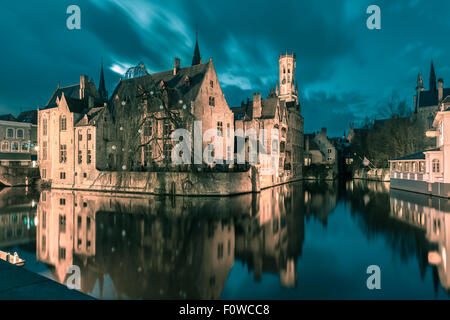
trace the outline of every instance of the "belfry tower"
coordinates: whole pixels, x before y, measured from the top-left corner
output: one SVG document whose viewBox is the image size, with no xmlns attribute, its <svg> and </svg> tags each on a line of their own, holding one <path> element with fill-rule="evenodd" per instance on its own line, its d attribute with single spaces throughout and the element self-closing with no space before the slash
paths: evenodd
<svg viewBox="0 0 450 320">
<path fill-rule="evenodd" d="M 296 57 L 295 54 L 290 54 L 286 53 L 285 55 L 279 55 L 279 90 L 278 95 L 281 100 L 290 101 L 298 101 L 298 92 L 295 80 Z"/>
</svg>

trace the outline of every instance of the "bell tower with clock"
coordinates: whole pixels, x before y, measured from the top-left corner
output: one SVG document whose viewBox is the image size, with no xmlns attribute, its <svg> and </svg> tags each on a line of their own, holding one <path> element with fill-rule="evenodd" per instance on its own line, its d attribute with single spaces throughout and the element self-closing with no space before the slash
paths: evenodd
<svg viewBox="0 0 450 320">
<path fill-rule="evenodd" d="M 292 101 L 298 101 L 298 92 L 295 80 L 296 57 L 294 53 L 290 54 L 286 53 L 285 55 L 279 55 L 279 88 L 278 95 L 280 99 L 287 102 Z"/>
</svg>

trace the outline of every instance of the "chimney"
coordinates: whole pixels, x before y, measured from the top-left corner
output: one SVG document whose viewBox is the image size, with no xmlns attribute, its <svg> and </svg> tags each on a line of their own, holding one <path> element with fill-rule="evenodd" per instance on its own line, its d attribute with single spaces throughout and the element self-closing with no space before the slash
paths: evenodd
<svg viewBox="0 0 450 320">
<path fill-rule="evenodd" d="M 322 128 L 321 131 L 322 134 L 326 137 L 327 137 L 327 129 L 326 128 Z"/>
<path fill-rule="evenodd" d="M 261 94 L 259 93 L 254 93 L 253 96 L 253 113 L 252 117 L 255 118 L 260 118 L 261 116 Z"/>
<path fill-rule="evenodd" d="M 80 78 L 80 99 L 84 99 L 85 98 L 87 83 L 88 85 L 88 76 L 84 75 L 81 75 Z"/>
<path fill-rule="evenodd" d="M 173 75 L 176 75 L 178 71 L 180 68 L 180 59 L 178 58 L 174 58 L 174 64 Z"/>
<path fill-rule="evenodd" d="M 442 101 L 443 97 L 443 80 L 441 77 L 438 81 L 438 102 L 440 103 Z"/>
</svg>

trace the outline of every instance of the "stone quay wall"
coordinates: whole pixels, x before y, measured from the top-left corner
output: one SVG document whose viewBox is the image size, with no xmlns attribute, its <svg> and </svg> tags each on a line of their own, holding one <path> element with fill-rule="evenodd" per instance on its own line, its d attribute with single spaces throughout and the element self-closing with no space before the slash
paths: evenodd
<svg viewBox="0 0 450 320">
<path fill-rule="evenodd" d="M 97 171 L 93 179 L 77 179 L 76 175 L 73 181 L 62 183 L 52 183 L 50 188 L 59 189 L 68 189 L 113 192 L 144 193 L 162 195 L 206 196 L 225 196 L 255 192 L 259 192 L 263 189 L 301 179 L 298 177 L 296 179 L 288 174 L 285 174 L 280 177 L 273 175 L 261 175 L 256 167 L 251 167 L 248 171 L 244 172 L 123 172 Z"/>
</svg>

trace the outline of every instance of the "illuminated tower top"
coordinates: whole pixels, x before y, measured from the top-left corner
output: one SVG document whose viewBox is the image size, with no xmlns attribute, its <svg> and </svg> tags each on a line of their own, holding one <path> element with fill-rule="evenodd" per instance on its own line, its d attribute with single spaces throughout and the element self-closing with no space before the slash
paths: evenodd
<svg viewBox="0 0 450 320">
<path fill-rule="evenodd" d="M 296 57 L 294 53 L 290 54 L 286 53 L 285 55 L 279 55 L 279 99 L 287 101 L 297 101 L 298 96 L 295 79 Z"/>
</svg>

